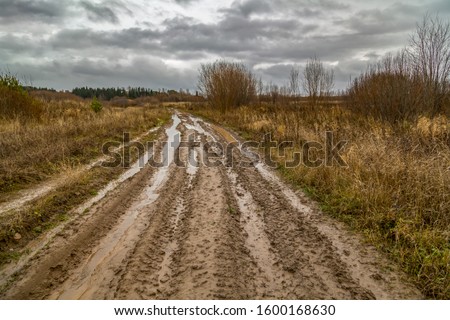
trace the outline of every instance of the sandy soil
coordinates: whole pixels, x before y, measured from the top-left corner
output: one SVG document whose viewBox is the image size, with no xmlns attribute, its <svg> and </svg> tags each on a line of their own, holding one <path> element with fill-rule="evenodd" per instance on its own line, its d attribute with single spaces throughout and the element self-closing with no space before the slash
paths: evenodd
<svg viewBox="0 0 450 320">
<path fill-rule="evenodd" d="M 0 272 L 0 283 L 7 287 L 1 294 L 2 299 L 421 299 L 421 294 L 391 262 L 339 223 L 322 214 L 316 205 L 299 192 L 295 192 L 282 182 L 272 171 L 256 161 L 248 151 L 236 149 L 233 154 L 235 159 L 252 163 L 249 167 L 219 165 L 213 167 L 205 166 L 202 160 L 206 151 L 199 146 L 189 152 L 185 147 L 178 148 L 177 134 L 181 134 L 182 143 L 193 133 L 198 141 L 223 142 L 239 138 L 222 128 L 208 124 L 191 116 L 178 114 L 174 118 L 173 126 L 166 130 L 166 139 L 171 143 L 164 157 L 168 166 L 154 167 L 148 165 L 121 183 L 90 207 L 89 211 L 72 220 L 51 237 L 44 237 L 40 246 L 27 259 L 8 266 Z M 184 162 L 195 160 L 199 165 L 177 165 L 177 156 Z M 224 156 L 219 153 L 217 159 L 223 161 Z"/>
</svg>

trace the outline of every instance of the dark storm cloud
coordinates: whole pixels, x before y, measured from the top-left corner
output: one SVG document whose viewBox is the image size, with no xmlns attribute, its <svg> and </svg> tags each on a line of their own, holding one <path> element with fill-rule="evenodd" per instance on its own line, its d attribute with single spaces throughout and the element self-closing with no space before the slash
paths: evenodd
<svg viewBox="0 0 450 320">
<path fill-rule="evenodd" d="M 87 1 L 83 1 L 82 0 L 81 5 L 86 11 L 90 20 L 95 22 L 101 20 L 106 21 L 112 23 L 118 23 L 119 19 L 114 11 L 108 6 L 107 2 L 103 4 L 93 4 Z"/>
<path fill-rule="evenodd" d="M 43 20 L 49 21 L 47 19 L 53 20 L 64 16 L 66 12 L 65 6 L 69 5 L 63 1 L 48 1 L 16 0 L 0 0 L 0 24 L 19 21 L 20 22 L 24 22 L 30 19 Z"/>
<path fill-rule="evenodd" d="M 304 26 L 296 20 L 270 19 L 253 19 L 249 20 L 242 17 L 230 16 L 216 24 L 193 23 L 189 20 L 178 19 L 175 21 L 168 21 L 164 30 L 160 34 L 160 38 L 164 47 L 171 51 L 181 52 L 192 51 L 213 53 L 219 55 L 225 53 L 258 51 L 265 45 L 271 45 L 268 42 L 286 40 L 292 38 L 292 30 L 309 30 L 309 27 Z"/>
<path fill-rule="evenodd" d="M 173 0 L 175 3 L 183 5 L 189 4 L 194 2 L 197 0 Z"/>
</svg>

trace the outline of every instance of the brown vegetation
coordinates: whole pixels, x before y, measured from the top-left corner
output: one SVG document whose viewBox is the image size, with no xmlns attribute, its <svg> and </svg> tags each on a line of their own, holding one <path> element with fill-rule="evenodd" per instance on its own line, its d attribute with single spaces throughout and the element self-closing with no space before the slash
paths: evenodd
<svg viewBox="0 0 450 320">
<path fill-rule="evenodd" d="M 101 145 L 105 142 L 111 140 L 120 140 L 124 131 L 131 134 L 142 133 L 164 120 L 168 119 L 168 112 L 156 107 L 136 107 L 124 109 L 107 107 L 97 114 L 90 109 L 90 101 L 74 100 L 36 100 L 27 95 L 23 95 L 34 105 L 39 105 L 41 110 L 38 116 L 24 120 L 17 111 L 14 117 L 0 120 L 0 192 L 4 193 L 22 188 L 26 186 L 45 179 L 62 170 L 86 163 L 101 154 Z"/>
<path fill-rule="evenodd" d="M 15 192 L 23 189 L 33 191 L 33 184 L 42 189 L 47 181 L 63 181 L 63 184 L 55 184 L 49 192 L 33 200 L 22 207 L 4 212 L 0 215 L 0 265 L 18 257 L 18 251 L 24 244 L 46 230 L 52 228 L 69 217 L 72 209 L 91 197 L 106 184 L 123 172 L 124 168 L 120 167 L 113 168 L 81 166 L 85 164 L 92 163 L 101 156 L 102 144 L 108 141 L 120 142 L 124 132 L 129 132 L 132 139 L 143 134 L 153 127 L 162 124 L 170 119 L 170 113 L 166 108 L 155 106 L 120 108 L 107 106 L 97 113 L 90 109 L 91 101 L 85 101 L 68 93 L 59 93 L 46 91 L 34 92 L 30 95 L 23 91 L 11 89 L 4 85 L 0 87 L 0 100 L 8 98 L 13 95 L 27 99 L 28 103 L 39 106 L 40 113 L 32 112 L 17 101 L 8 104 L 15 112 L 2 117 L 0 121 L 0 202 L 14 198 Z M 137 158 L 137 150 L 129 150 L 133 159 Z M 147 136 L 143 139 L 149 139 L 153 136 Z M 20 242 L 15 236 L 20 235 Z"/>
<path fill-rule="evenodd" d="M 242 105 L 247 104 L 252 101 L 256 93 L 256 79 L 246 66 L 240 63 L 236 63 L 224 61 L 217 61 L 210 64 L 202 64 L 199 73 L 199 88 L 202 93 L 208 100 L 210 104 L 224 112 L 234 107 L 238 107 Z"/>
</svg>

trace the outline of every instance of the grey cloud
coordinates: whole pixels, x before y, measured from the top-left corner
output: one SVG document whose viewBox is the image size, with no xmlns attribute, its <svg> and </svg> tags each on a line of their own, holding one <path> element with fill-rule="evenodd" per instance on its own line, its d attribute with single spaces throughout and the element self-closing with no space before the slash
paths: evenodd
<svg viewBox="0 0 450 320">
<path fill-rule="evenodd" d="M 249 0 L 245 1 L 235 1 L 230 8 L 225 9 L 221 10 L 223 12 L 227 14 L 242 15 L 240 16 L 248 17 L 252 14 L 269 13 L 273 11 L 272 5 L 270 1 L 264 0 Z"/>
<path fill-rule="evenodd" d="M 415 17 L 420 16 L 421 8 L 417 6 L 397 3 L 387 8 L 383 9 L 361 10 L 348 19 L 335 21 L 335 24 L 343 26 L 354 32 L 361 34 L 370 35 L 394 33 L 407 31 L 413 29 L 416 21 Z"/>
<path fill-rule="evenodd" d="M 221 10 L 226 14 L 242 15 L 240 16 L 248 17 L 253 14 L 285 13 L 303 17 L 316 16 L 321 15 L 325 11 L 339 11 L 348 9 L 349 5 L 341 2 L 330 0 L 281 0 L 277 1 L 261 0 L 236 0 L 229 8 Z"/>
<path fill-rule="evenodd" d="M 108 60 L 98 61 L 87 58 L 80 60 L 70 60 L 60 61 L 56 60 L 37 64 L 30 64 L 20 63 L 15 65 L 15 72 L 20 75 L 25 75 L 33 80 L 33 85 L 37 85 L 44 84 L 51 87 L 58 88 L 71 88 L 75 86 L 85 86 L 85 85 L 102 87 L 119 86 L 144 86 L 154 88 L 188 88 L 192 87 L 192 79 L 195 79 L 196 71 L 181 71 L 167 66 L 161 60 L 144 57 L 135 57 L 125 64 L 117 63 L 112 65 Z"/>
<path fill-rule="evenodd" d="M 107 2 L 102 4 L 96 5 L 98 4 L 93 4 L 87 1 L 83 1 L 79 4 L 87 11 L 88 17 L 91 21 L 96 22 L 100 20 L 106 21 L 112 23 L 118 23 L 119 19 L 114 11 L 108 6 Z"/>
<path fill-rule="evenodd" d="M 109 47 L 115 47 L 127 49 L 149 49 L 158 48 L 158 42 L 161 35 L 157 32 L 149 29 L 133 28 L 116 31 L 96 31 L 89 29 L 74 29 L 62 30 L 55 34 L 49 41 L 50 46 L 57 49 L 75 49 L 79 50 L 86 49 L 95 49 Z"/>
<path fill-rule="evenodd" d="M 37 19 L 41 20 L 46 19 L 54 19 L 65 16 L 66 11 L 65 7 L 70 4 L 64 1 L 56 2 L 58 1 L 42 1 L 20 0 L 0 0 L 0 23 L 6 23 L 20 21 L 27 21 L 27 19 Z"/>
<path fill-rule="evenodd" d="M 198 2 L 200 1 L 198 0 L 170 0 L 180 6 L 185 7 L 191 6 L 193 3 Z"/>
</svg>

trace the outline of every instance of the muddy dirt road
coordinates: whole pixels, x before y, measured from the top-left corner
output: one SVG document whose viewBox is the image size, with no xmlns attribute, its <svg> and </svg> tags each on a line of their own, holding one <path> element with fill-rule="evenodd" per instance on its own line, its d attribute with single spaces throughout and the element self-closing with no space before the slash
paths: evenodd
<svg viewBox="0 0 450 320">
<path fill-rule="evenodd" d="M 91 202 L 72 219 L 50 236 L 43 237 L 26 258 L 0 271 L 0 282 L 8 287 L 0 295 L 4 299 L 350 299 L 422 298 L 420 294 L 390 262 L 338 223 L 325 216 L 304 195 L 289 188 L 265 165 L 256 161 L 248 151 L 235 149 L 232 158 L 251 165 L 246 166 L 206 165 L 203 160 L 207 152 L 217 161 L 225 162 L 226 157 L 216 148 L 202 148 L 205 142 L 231 142 L 235 137 L 227 131 L 185 114 L 174 114 L 172 123 L 162 133 L 160 139 L 169 143 L 155 149 L 155 161 L 164 159 L 165 166 L 153 166 L 148 164 L 128 179 L 123 179 L 95 203 Z M 184 147 L 189 138 L 198 145 L 190 149 Z"/>
</svg>

